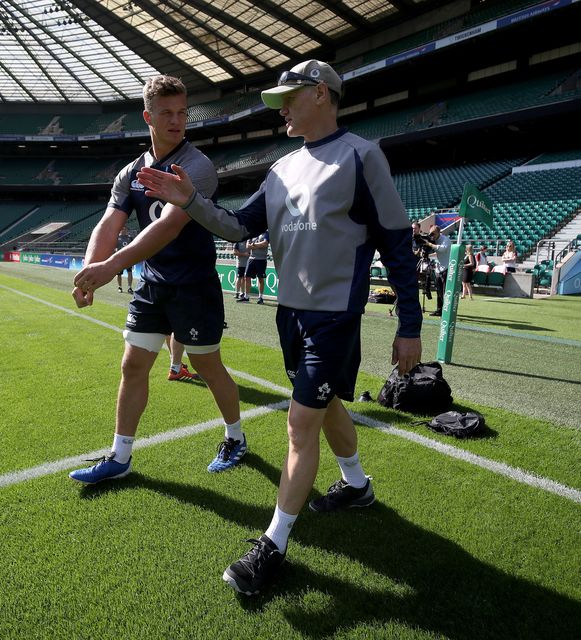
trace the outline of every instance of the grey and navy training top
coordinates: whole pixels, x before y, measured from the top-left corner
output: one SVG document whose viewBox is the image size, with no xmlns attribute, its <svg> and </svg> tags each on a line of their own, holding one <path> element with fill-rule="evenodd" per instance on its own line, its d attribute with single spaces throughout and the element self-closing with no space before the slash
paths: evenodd
<svg viewBox="0 0 581 640">
<path fill-rule="evenodd" d="M 145 196 L 145 188 L 137 181 L 136 174 L 142 167 L 147 166 L 171 173 L 171 164 L 178 164 L 186 171 L 201 194 L 209 198 L 214 195 L 218 183 L 216 171 L 212 163 L 205 155 L 184 139 L 178 146 L 162 159 L 157 161 L 150 150 L 122 169 L 115 179 L 108 206 L 125 212 L 129 217 L 135 209 L 141 231 L 158 218 L 166 202 Z M 216 252 L 212 233 L 193 220 L 186 225 L 177 237 L 162 250 L 144 262 L 142 276 L 144 280 L 158 284 L 169 284 L 173 285 L 194 284 L 206 278 L 213 277 L 215 273 Z"/>
<path fill-rule="evenodd" d="M 267 260 L 268 254 L 268 244 L 266 247 L 262 248 L 250 247 L 250 260 Z M 253 242 L 259 243 L 265 241 L 263 240 L 269 241 L 269 235 L 268 231 L 267 231 L 252 239 L 252 243 Z"/>
<path fill-rule="evenodd" d="M 319 141 L 305 144 L 273 164 L 259 190 L 237 211 L 228 211 L 197 195 L 185 209 L 191 217 L 218 235 L 232 241 L 257 236 L 268 228 L 273 257 L 279 278 L 278 299 L 280 304 L 296 309 L 363 312 L 369 294 L 369 269 L 376 248 L 390 274 L 390 283 L 397 291 L 400 325 L 398 336 L 415 337 L 420 335 L 422 316 L 418 298 L 415 257 L 411 247 L 411 226 L 392 179 L 386 158 L 378 146 L 340 128 L 333 134 Z"/>
<path fill-rule="evenodd" d="M 238 268 L 246 267 L 248 261 L 249 255 L 243 256 L 236 256 L 236 264 Z M 248 253 L 249 251 L 246 246 L 246 241 L 239 241 L 234 244 L 235 249 L 242 253 Z"/>
</svg>

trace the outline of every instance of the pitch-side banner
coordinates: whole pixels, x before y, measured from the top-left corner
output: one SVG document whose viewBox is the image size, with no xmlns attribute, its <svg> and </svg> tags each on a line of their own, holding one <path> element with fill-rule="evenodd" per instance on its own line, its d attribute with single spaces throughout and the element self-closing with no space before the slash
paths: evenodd
<svg viewBox="0 0 581 640">
<path fill-rule="evenodd" d="M 438 341 L 437 360 L 442 363 L 450 363 L 452 354 L 455 333 L 457 312 L 458 308 L 461 287 L 465 249 L 464 245 L 453 244 L 451 248 L 450 258 L 445 289 L 443 303 L 439 337 Z"/>
<path fill-rule="evenodd" d="M 235 292 L 236 275 L 237 267 L 233 264 L 217 264 L 216 269 L 221 285 L 222 290 L 228 292 Z M 277 297 L 278 291 L 278 277 L 274 267 L 267 267 L 266 271 L 265 286 L 264 293 L 265 297 Z M 258 294 L 258 282 L 256 278 L 251 279 L 251 291 L 246 293 Z"/>
</svg>

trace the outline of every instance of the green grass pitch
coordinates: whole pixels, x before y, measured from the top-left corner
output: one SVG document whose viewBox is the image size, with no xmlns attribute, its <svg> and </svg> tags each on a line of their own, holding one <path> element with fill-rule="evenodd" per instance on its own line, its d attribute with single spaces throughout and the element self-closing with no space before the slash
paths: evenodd
<svg viewBox="0 0 581 640">
<path fill-rule="evenodd" d="M 253 598 L 239 596 L 220 579 L 224 568 L 250 547 L 244 540 L 261 534 L 271 519 L 286 442 L 285 410 L 273 408 L 243 422 L 250 449 L 241 467 L 218 476 L 205 471 L 223 434 L 220 425 L 135 450 L 134 473 L 124 480 L 86 489 L 68 479 L 66 470 L 50 471 L 48 464 L 111 446 L 127 296 L 110 285 L 99 291 L 93 308 L 77 311 L 70 296 L 70 274 L 46 268 L 0 263 L 0 544 L 0 636 L 1 640 L 238 639 L 514 639 L 579 640 L 581 636 L 581 473 L 580 469 L 581 299 L 507 300 L 480 297 L 462 302 L 453 361 L 443 369 L 459 409 L 476 409 L 485 415 L 489 429 L 483 438 L 460 442 L 411 424 L 416 417 L 365 403 L 352 403 L 348 409 L 393 427 L 391 432 L 360 425 L 360 452 L 367 473 L 372 475 L 378 502 L 367 510 L 324 516 L 304 510 L 295 524 L 285 568 L 274 587 Z M 228 324 L 222 348 L 224 363 L 238 373 L 242 411 L 251 416 L 255 410 L 287 400 L 289 388 L 275 334 L 273 305 L 237 305 L 229 295 L 225 299 Z M 168 354 L 163 351 L 151 373 L 150 402 L 138 430 L 138 441 L 220 417 L 205 386 L 167 382 Z M 390 369 L 389 352 L 396 324 L 380 305 L 371 305 L 363 321 L 363 361 L 356 391 L 376 394 Z M 325 443 L 313 495 L 321 494 L 338 476 L 337 464 Z M 438 324 L 426 316 L 423 333 L 424 360 L 435 359 Z M 408 434 L 453 447 L 466 460 L 404 437 Z M 574 490 L 562 496 L 543 487 L 543 482 Z M 519 482 L 519 471 L 542 486 Z M 473 460 L 490 462 L 485 469 Z"/>
</svg>

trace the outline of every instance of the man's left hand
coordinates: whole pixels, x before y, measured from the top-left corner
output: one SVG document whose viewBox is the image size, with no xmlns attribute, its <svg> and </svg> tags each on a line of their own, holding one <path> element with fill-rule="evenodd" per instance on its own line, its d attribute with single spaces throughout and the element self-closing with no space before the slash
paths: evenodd
<svg viewBox="0 0 581 640">
<path fill-rule="evenodd" d="M 422 346 L 420 337 L 415 338 L 395 337 L 392 348 L 392 365 L 398 365 L 398 372 L 400 376 L 406 375 L 413 367 L 421 361 Z"/>
</svg>

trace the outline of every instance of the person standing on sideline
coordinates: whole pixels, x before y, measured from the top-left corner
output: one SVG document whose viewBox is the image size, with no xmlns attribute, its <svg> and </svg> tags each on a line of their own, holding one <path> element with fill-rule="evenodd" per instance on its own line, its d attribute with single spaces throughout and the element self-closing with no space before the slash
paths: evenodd
<svg viewBox="0 0 581 640">
<path fill-rule="evenodd" d="M 174 206 L 174 239 L 164 248 L 152 253 L 143 265 L 142 278 L 130 304 L 124 333 L 125 349 L 121 366 L 122 373 L 117 402 L 115 434 L 111 453 L 89 468 L 75 470 L 69 474 L 72 479 L 88 484 L 126 476 L 131 470 L 132 449 L 139 421 L 148 401 L 149 374 L 166 337 L 171 334 L 184 345 L 192 365 L 205 381 L 213 396 L 225 422 L 225 437 L 208 471 L 221 471 L 238 463 L 246 450 L 246 439 L 241 430 L 238 388 L 222 363 L 220 349 L 224 317 L 223 296 L 215 268 L 216 252 L 212 234 Z M 165 201 L 147 196 L 135 176 L 145 165 L 168 171 L 172 163 L 179 163 L 204 196 L 212 197 L 217 187 L 217 174 L 210 160 L 184 138 L 187 109 L 186 88 L 179 79 L 169 76 L 154 76 L 144 85 L 144 119 L 150 129 L 152 147 L 121 170 L 115 179 L 106 213 L 91 234 L 84 264 L 89 265 L 122 253 L 113 253 L 117 236 L 132 212 L 136 212 L 141 231 L 151 227 L 162 212 Z M 75 285 L 73 296 L 79 308 L 93 304 L 93 291 Z"/>
<path fill-rule="evenodd" d="M 466 252 L 463 265 L 462 282 L 462 293 L 461 298 L 464 299 L 468 295 L 470 300 L 473 300 L 472 282 L 476 265 L 475 258 L 473 254 L 473 245 L 466 245 Z"/>
<path fill-rule="evenodd" d="M 435 278 L 437 297 L 437 309 L 429 315 L 432 316 L 441 316 L 442 314 L 444 292 L 448 269 L 451 246 L 451 242 L 449 238 L 442 234 L 439 226 L 434 225 L 430 227 L 429 235 L 434 239 L 431 241 L 426 241 L 425 245 L 434 250 L 436 255 Z"/>
<path fill-rule="evenodd" d="M 126 246 L 133 240 L 129 232 L 127 226 L 123 226 L 119 233 L 117 241 L 117 246 L 116 250 L 120 250 Z M 125 269 L 127 274 L 128 286 L 128 293 L 133 295 L 132 283 L 133 285 L 133 280 L 132 265 Z M 117 276 L 118 292 L 123 292 L 122 283 L 123 270 Z"/>
<path fill-rule="evenodd" d="M 251 239 L 247 241 L 247 247 L 250 252 L 245 272 L 246 294 L 246 302 L 250 301 L 248 295 L 251 289 L 251 282 L 252 278 L 256 277 L 258 281 L 259 296 L 256 304 L 263 304 L 264 282 L 266 275 L 267 258 L 269 242 L 269 233 L 266 231 L 257 237 Z"/>
<path fill-rule="evenodd" d="M 309 502 L 309 507 L 318 513 L 371 505 L 375 499 L 373 488 L 360 463 L 354 423 L 340 400 L 353 401 L 356 378 L 360 362 L 360 324 L 369 293 L 369 270 L 376 248 L 390 274 L 390 281 L 398 296 L 399 322 L 392 348 L 392 362 L 403 376 L 422 358 L 420 334 L 422 319 L 416 276 L 416 259 L 411 250 L 411 226 L 391 177 L 389 166 L 380 147 L 336 125 L 342 80 L 328 64 L 312 59 L 282 73 L 277 86 L 262 93 L 263 102 L 284 117 L 288 137 L 301 136 L 306 144 L 273 164 L 259 190 L 237 211 L 226 211 L 202 196 L 179 165 L 172 167 L 176 175 L 145 168 L 137 175 L 149 195 L 171 202 L 158 221 L 122 252 L 99 264 L 87 267 L 77 275 L 77 285 L 91 290 L 106 283 L 122 265 L 155 252 L 174 236 L 169 218 L 176 210 L 231 241 L 255 237 L 269 229 L 274 262 L 279 276 L 277 323 L 287 373 L 294 388 L 288 414 L 289 447 L 282 471 L 277 503 L 271 523 L 247 554 L 224 570 L 223 579 L 237 591 L 249 595 L 257 593 L 276 577 L 284 560 L 290 531 L 314 484 L 319 464 L 319 444 L 321 428 L 336 457 L 342 475 L 324 495 Z M 329 268 L 328 257 L 338 255 L 343 259 Z"/>
<path fill-rule="evenodd" d="M 233 252 L 236 258 L 236 279 L 235 284 L 236 300 L 243 302 L 249 302 L 248 292 L 250 291 L 246 288 L 245 273 L 250 253 L 245 242 L 235 242 L 233 248 Z"/>
<path fill-rule="evenodd" d="M 505 267 L 507 272 L 511 272 L 512 273 L 516 272 L 516 261 L 518 256 L 514 241 L 512 240 L 508 240 L 505 250 L 501 258 Z"/>
</svg>

